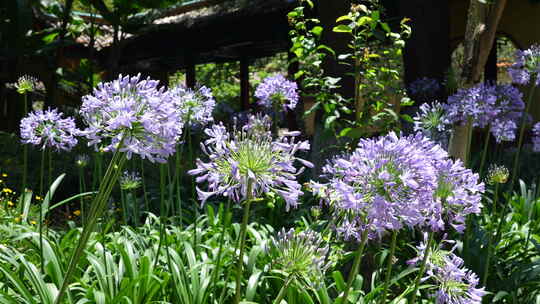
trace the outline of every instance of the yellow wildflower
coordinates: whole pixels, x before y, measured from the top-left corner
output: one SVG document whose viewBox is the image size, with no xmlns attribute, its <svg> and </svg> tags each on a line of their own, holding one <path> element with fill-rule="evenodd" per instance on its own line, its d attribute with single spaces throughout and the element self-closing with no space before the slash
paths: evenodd
<svg viewBox="0 0 540 304">
<path fill-rule="evenodd" d="M 37 222 L 33 220 L 29 222 L 31 223 L 29 224 L 36 225 L 37 223 Z"/>
<path fill-rule="evenodd" d="M 81 212 L 80 210 L 76 210 L 72 213 L 75 214 L 73 215 L 80 216 Z"/>
<path fill-rule="evenodd" d="M 36 200 L 42 200 L 42 198 L 40 196 L 36 195 Z"/>
<path fill-rule="evenodd" d="M 3 172 L 2 177 L 7 177 L 8 176 L 5 172 L 4 174 Z"/>
<path fill-rule="evenodd" d="M 21 221 L 21 218 L 20 217 L 16 217 L 14 220 L 16 221 L 14 222 L 18 222 L 17 223 Z"/>
<path fill-rule="evenodd" d="M 15 204 L 11 201 L 7 201 L 7 205 L 11 207 L 15 206 L 13 205 Z"/>
<path fill-rule="evenodd" d="M 2 192 L 8 193 L 12 193 L 14 192 L 10 189 L 8 188 L 4 188 L 3 187 Z"/>
</svg>

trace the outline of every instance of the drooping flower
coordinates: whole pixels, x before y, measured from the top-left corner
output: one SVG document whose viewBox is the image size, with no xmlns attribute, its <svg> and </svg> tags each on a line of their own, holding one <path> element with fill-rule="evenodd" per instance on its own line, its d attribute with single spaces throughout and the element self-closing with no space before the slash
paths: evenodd
<svg viewBox="0 0 540 304">
<path fill-rule="evenodd" d="M 258 98 L 261 105 L 269 109 L 273 109 L 274 105 L 280 108 L 293 110 L 296 106 L 299 98 L 297 85 L 295 82 L 287 80 L 282 74 L 278 74 L 266 78 L 259 84 L 254 95 Z"/>
<path fill-rule="evenodd" d="M 212 122 L 213 118 L 212 114 L 216 103 L 210 89 L 204 86 L 199 87 L 194 90 L 183 85 L 179 85 L 170 89 L 169 92 L 179 112 L 181 117 L 185 124 L 196 124 L 204 126 Z"/>
<path fill-rule="evenodd" d="M 122 190 L 133 190 L 139 188 L 142 184 L 142 179 L 140 175 L 136 172 L 132 172 L 124 171 L 124 173 L 120 178 L 119 180 L 120 186 Z"/>
<path fill-rule="evenodd" d="M 350 154 L 330 160 L 323 170 L 323 177 L 329 181 L 324 184 L 312 182 L 311 187 L 315 194 L 330 205 L 337 230 L 345 239 L 361 239 L 361 233 L 367 229 L 370 238 L 380 237 L 386 230 L 398 230 L 405 226 L 412 227 L 427 227 L 435 231 L 443 230 L 446 224 L 450 224 L 460 231 L 463 225 L 463 218 L 470 213 L 478 213 L 481 207 L 479 193 L 483 192 L 483 184 L 478 184 L 478 176 L 463 167 L 461 163 L 452 161 L 442 148 L 419 133 L 405 137 L 398 137 L 394 132 L 378 138 L 361 140 L 356 150 Z"/>
<path fill-rule="evenodd" d="M 443 240 L 440 244 L 431 250 L 427 259 L 425 276 L 422 280 L 424 284 L 431 283 L 429 289 L 434 291 L 433 296 L 437 304 L 482 304 L 482 298 L 486 293 L 484 288 L 478 288 L 479 281 L 476 274 L 464 267 L 464 261 L 454 253 L 456 246 L 449 250 L 442 249 L 443 243 L 455 243 L 452 241 Z M 423 259 L 427 247 L 426 240 L 417 247 L 418 256 L 407 263 L 411 264 L 419 264 Z M 425 240 L 427 235 L 424 235 Z"/>
<path fill-rule="evenodd" d="M 20 123 L 20 130 L 22 142 L 39 146 L 43 149 L 48 148 L 53 148 L 58 151 L 62 150 L 66 151 L 70 151 L 78 142 L 76 138 L 80 132 L 76 127 L 74 119 L 71 117 L 63 118 L 63 113 L 59 112 L 55 109 L 49 109 L 45 111 L 40 110 L 29 113 L 27 117 L 23 118 Z"/>
<path fill-rule="evenodd" d="M 465 124 L 469 119 L 473 122 L 473 127 L 484 128 L 489 127 L 497 142 L 514 140 L 518 124 L 525 106 L 523 101 L 521 92 L 516 88 L 510 85 L 492 85 L 487 83 L 483 83 L 468 89 L 461 89 L 455 94 L 448 98 L 448 102 L 445 106 L 446 115 L 445 116 L 447 124 Z"/>
<path fill-rule="evenodd" d="M 140 74 L 136 76 L 119 76 L 116 80 L 99 84 L 94 90 L 93 95 L 84 96 L 80 113 L 88 127 L 82 132 L 89 140 L 89 145 L 94 145 L 97 149 L 101 148 L 105 151 L 115 151 L 123 139 L 120 151 L 126 152 L 128 159 L 134 154 L 138 154 L 143 158 L 147 158 L 151 161 L 165 162 L 167 157 L 175 153 L 175 146 L 182 131 L 183 123 L 171 97 L 163 88 L 158 89 L 158 82 L 149 78 L 141 81 Z"/>
<path fill-rule="evenodd" d="M 199 199 L 204 203 L 211 195 L 223 195 L 238 203 L 248 198 L 258 198 L 268 192 L 274 192 L 285 199 L 287 211 L 290 207 L 296 207 L 298 196 L 302 194 L 301 187 L 296 180 L 296 175 L 300 174 L 304 168 L 298 170 L 293 166 L 296 159 L 304 165 L 313 166 L 308 162 L 294 156 L 299 151 L 309 149 L 309 143 L 305 141 L 294 141 L 301 132 L 290 132 L 274 140 L 268 130 L 254 132 L 254 129 L 247 127 L 229 133 L 221 123 L 206 129 L 205 132 L 210 138 L 200 145 L 204 153 L 208 155 L 209 160 L 207 163 L 197 158 L 197 168 L 189 171 L 190 175 L 201 175 L 196 179 L 198 183 L 208 182 L 208 192 L 197 188 Z M 256 119 L 253 116 L 250 120 Z"/>
<path fill-rule="evenodd" d="M 272 269 L 278 270 L 288 276 L 293 276 L 297 279 L 305 280 L 309 283 L 316 283 L 324 278 L 324 274 L 330 265 L 327 256 L 329 250 L 329 246 L 324 244 L 323 240 L 320 234 L 311 230 L 307 230 L 297 233 L 292 228 L 287 231 L 284 228 L 278 233 L 277 238 L 273 238 L 266 249 L 268 254 L 272 259 Z"/>
<path fill-rule="evenodd" d="M 540 86 L 540 45 L 533 45 L 528 49 L 523 51 L 521 50 L 516 51 L 516 61 L 508 70 L 509 73 L 514 83 L 526 85 L 533 81 L 535 86 Z"/>
<path fill-rule="evenodd" d="M 533 135 L 532 137 L 533 147 L 533 151 L 538 152 L 540 152 L 540 123 L 536 123 L 533 127 L 532 131 Z"/>
</svg>

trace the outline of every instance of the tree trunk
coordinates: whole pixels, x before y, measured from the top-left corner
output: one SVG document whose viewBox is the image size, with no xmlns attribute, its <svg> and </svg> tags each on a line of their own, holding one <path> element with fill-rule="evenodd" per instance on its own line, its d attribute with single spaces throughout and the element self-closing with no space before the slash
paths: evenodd
<svg viewBox="0 0 540 304">
<path fill-rule="evenodd" d="M 480 82 L 489 55 L 494 44 L 497 28 L 501 17 L 508 0 L 498 0 L 492 4 L 488 5 L 482 3 L 476 0 L 471 0 L 468 11 L 467 22 L 464 45 L 464 58 L 462 74 L 458 82 L 460 88 L 469 88 Z M 456 126 L 450 143 L 450 147 L 449 151 L 452 156 L 460 159 L 466 164 L 468 163 L 472 129 L 471 122 L 461 126 Z"/>
</svg>

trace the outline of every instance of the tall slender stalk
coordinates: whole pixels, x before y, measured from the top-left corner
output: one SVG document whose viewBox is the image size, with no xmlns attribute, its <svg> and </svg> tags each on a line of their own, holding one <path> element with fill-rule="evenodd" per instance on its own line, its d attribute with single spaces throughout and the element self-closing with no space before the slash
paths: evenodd
<svg viewBox="0 0 540 304">
<path fill-rule="evenodd" d="M 227 204 L 224 210 L 223 209 L 222 220 L 222 227 L 220 236 L 219 240 L 219 244 L 218 255 L 216 261 L 216 265 L 213 271 L 211 282 L 212 282 L 210 286 L 215 287 L 217 284 L 217 280 L 220 268 L 221 268 L 221 261 L 224 243 L 224 240 L 225 232 L 227 228 L 229 221 L 230 199 L 228 199 Z"/>
<path fill-rule="evenodd" d="M 479 177 L 482 178 L 483 171 L 485 166 L 485 163 L 487 158 L 487 154 L 489 143 L 491 127 L 490 126 L 487 130 L 485 137 L 484 145 L 482 154 L 481 159 L 479 170 Z"/>
<path fill-rule="evenodd" d="M 521 149 L 522 147 L 525 130 L 525 125 L 532 101 L 534 96 L 536 77 L 533 73 L 530 80 L 531 86 L 526 102 L 526 106 L 525 110 L 522 115 L 521 122 L 520 131 L 518 141 L 516 154 L 514 159 L 512 173 L 512 177 L 509 190 L 511 192 L 513 189 L 517 176 L 519 172 L 519 161 Z"/>
<path fill-rule="evenodd" d="M 395 253 L 395 249 L 397 240 L 397 230 L 393 230 L 392 234 L 392 238 L 390 248 L 390 253 L 388 257 L 387 264 L 385 281 L 383 289 L 383 293 L 382 300 L 380 303 L 384 304 L 386 303 L 387 295 L 388 288 L 392 270 L 393 261 Z"/>
<path fill-rule="evenodd" d="M 274 301 L 273 304 L 280 304 L 283 299 L 285 295 L 285 293 L 289 285 L 292 281 L 294 277 L 291 275 L 289 275 L 283 285 L 278 294 L 278 295 Z"/>
<path fill-rule="evenodd" d="M 243 262 L 243 258 L 245 243 L 246 233 L 250 210 L 250 206 L 253 198 L 251 197 L 252 187 L 253 182 L 249 178 L 246 191 L 246 198 L 243 217 L 240 231 L 239 240 L 239 254 L 237 264 L 236 275 L 235 294 L 235 298 L 234 303 L 237 304 L 240 302 L 241 296 L 241 283 Z"/>
<path fill-rule="evenodd" d="M 26 195 L 27 180 L 28 170 L 28 145 L 24 143 L 23 148 L 23 175 L 21 191 L 20 202 L 19 201 L 20 207 L 20 213 L 21 215 L 24 211 L 24 198 Z M 27 102 L 28 104 L 27 97 L 28 99 L 27 93 L 23 94 L 24 105 L 24 109 L 23 111 L 25 117 L 28 113 L 28 111 Z"/>
<path fill-rule="evenodd" d="M 79 167 L 79 193 L 84 193 L 86 189 L 85 181 L 84 176 L 84 171 L 82 167 Z M 84 199 L 82 196 L 80 199 L 80 216 L 82 225 L 84 226 L 85 222 L 85 218 L 86 214 L 85 209 Z"/>
<path fill-rule="evenodd" d="M 342 297 L 340 302 L 336 302 L 340 304 L 344 304 L 348 303 L 348 297 L 353 283 L 358 273 L 364 250 L 366 246 L 368 239 L 368 229 L 366 229 L 362 232 L 361 241 L 358 247 L 356 252 L 355 257 L 351 271 L 348 278 L 347 284 Z"/>
<path fill-rule="evenodd" d="M 149 212 L 150 212 L 150 208 L 149 201 L 147 195 L 145 178 L 144 161 L 141 157 L 140 161 L 141 171 L 141 176 L 142 184 L 143 194 L 145 205 L 146 211 Z"/>
<path fill-rule="evenodd" d="M 115 152 L 112 159 L 100 184 L 98 193 L 90 206 L 87 222 L 82 231 L 77 246 L 71 255 L 67 270 L 66 270 L 62 284 L 57 297 L 54 303 L 57 304 L 61 303 L 66 293 L 69 284 L 79 261 L 84 252 L 87 243 L 91 235 L 94 230 L 98 220 L 106 206 L 109 197 L 120 174 L 121 174 L 126 158 L 125 153 L 119 152 L 119 148 Z M 118 146 L 122 147 L 124 141 L 123 137 Z"/>
<path fill-rule="evenodd" d="M 40 268 L 42 273 L 44 273 L 44 269 L 43 246 L 43 220 L 44 222 L 43 215 L 43 200 L 42 200 L 39 207 L 39 240 L 40 264 Z M 46 151 L 47 150 L 43 149 L 41 155 L 40 179 L 40 186 L 39 193 L 42 199 L 44 198 L 43 192 L 44 190 L 43 185 L 44 187 L 44 181 L 45 161 L 45 157 Z"/>
<path fill-rule="evenodd" d="M 160 230 L 158 247 L 154 261 L 153 266 L 156 267 L 160 254 L 163 243 L 164 236 L 165 230 L 165 214 L 166 216 L 165 209 L 165 168 L 166 164 L 161 164 L 160 167 Z"/>
<path fill-rule="evenodd" d="M 427 262 L 430 252 L 432 245 L 433 240 L 434 238 L 434 234 L 431 230 L 428 234 L 428 239 L 424 253 L 424 254 L 417 277 L 415 278 L 412 296 L 410 303 L 412 304 L 416 303 L 417 292 L 418 292 L 420 281 L 423 276 L 424 275 Z"/>
<path fill-rule="evenodd" d="M 482 286 L 486 286 L 488 275 L 489 277 L 489 267 L 493 249 L 492 250 L 493 242 L 492 231 L 489 231 L 489 234 L 487 248 L 487 254 L 484 271 L 484 274 L 482 282 Z M 499 183 L 495 183 L 494 196 L 492 212 L 491 216 L 496 218 L 497 214 L 498 194 L 499 187 Z"/>
</svg>

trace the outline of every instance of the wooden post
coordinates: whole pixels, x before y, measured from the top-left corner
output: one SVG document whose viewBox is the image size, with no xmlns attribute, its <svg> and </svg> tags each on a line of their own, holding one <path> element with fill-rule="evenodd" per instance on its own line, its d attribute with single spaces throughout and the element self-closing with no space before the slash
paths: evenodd
<svg viewBox="0 0 540 304">
<path fill-rule="evenodd" d="M 249 103 L 250 96 L 249 87 L 249 62 L 247 57 L 242 57 L 240 61 L 240 76 L 241 82 L 240 84 L 241 88 L 240 92 L 241 102 L 241 110 L 244 111 L 248 110 L 250 106 Z"/>
</svg>

